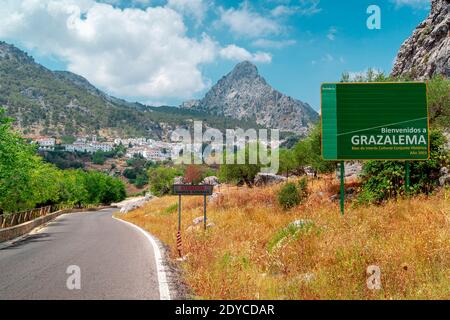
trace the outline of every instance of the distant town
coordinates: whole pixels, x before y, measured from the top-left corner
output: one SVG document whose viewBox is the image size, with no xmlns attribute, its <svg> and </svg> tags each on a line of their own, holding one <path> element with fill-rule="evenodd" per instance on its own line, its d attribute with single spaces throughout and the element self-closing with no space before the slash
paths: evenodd
<svg viewBox="0 0 450 320">
<path fill-rule="evenodd" d="M 68 144 L 64 144 L 58 139 L 51 137 L 42 137 L 32 139 L 32 143 L 36 143 L 39 147 L 39 151 L 52 151 L 57 150 L 75 153 L 85 153 L 94 154 L 98 152 L 111 152 L 118 146 L 122 145 L 127 149 L 125 156 L 127 158 L 132 158 L 138 155 L 141 156 L 147 160 L 155 162 L 162 162 L 171 160 L 172 151 L 174 147 L 174 144 L 145 138 L 138 138 L 120 139 L 122 138 L 110 139 L 100 138 L 96 136 L 79 137 L 72 143 Z"/>
<path fill-rule="evenodd" d="M 201 159 L 203 157 L 201 145 L 185 145 L 182 143 L 173 143 L 144 138 L 110 138 L 95 136 L 74 137 L 75 141 L 71 143 L 62 143 L 62 141 L 53 137 L 29 137 L 28 139 L 39 146 L 39 151 L 64 151 L 72 153 L 81 153 L 94 154 L 98 152 L 108 153 L 113 151 L 116 147 L 123 146 L 126 150 L 124 157 L 130 159 L 140 156 L 149 161 L 156 162 L 163 162 L 173 160 L 173 155 L 182 155 L 184 150 L 190 149 L 191 154 Z M 244 144 L 250 142 L 256 142 L 269 147 L 268 141 L 251 138 L 247 139 L 244 135 L 233 142 L 237 144 Z M 224 143 L 220 145 L 227 149 L 228 145 Z M 278 140 L 273 146 L 279 146 Z"/>
</svg>

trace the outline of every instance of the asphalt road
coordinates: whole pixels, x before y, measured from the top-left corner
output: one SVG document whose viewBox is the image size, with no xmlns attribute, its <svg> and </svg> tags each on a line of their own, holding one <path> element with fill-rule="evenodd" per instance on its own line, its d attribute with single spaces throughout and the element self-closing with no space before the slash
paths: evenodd
<svg viewBox="0 0 450 320">
<path fill-rule="evenodd" d="M 0 247 L 0 300 L 15 299 L 115 299 L 145 299 L 156 300 L 160 299 L 156 267 L 152 246 L 143 234 L 128 225 L 112 218 L 113 209 L 109 209 L 91 213 L 75 213 L 61 216 L 39 231 L 9 246 Z M 66 283 L 69 277 L 77 273 L 66 274 L 68 266 L 79 266 L 81 290 L 69 290 Z M 73 276 L 70 283 L 77 284 Z"/>
</svg>

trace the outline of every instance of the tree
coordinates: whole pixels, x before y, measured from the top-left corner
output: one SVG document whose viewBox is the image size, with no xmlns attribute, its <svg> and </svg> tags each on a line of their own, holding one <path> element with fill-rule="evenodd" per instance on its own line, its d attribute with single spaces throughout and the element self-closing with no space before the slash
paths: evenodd
<svg viewBox="0 0 450 320">
<path fill-rule="evenodd" d="M 250 152 L 251 148 L 259 148 L 257 144 L 247 144 L 246 146 L 238 151 L 234 152 L 234 157 L 235 163 L 237 163 L 237 159 L 240 157 L 245 160 L 243 164 L 226 164 L 220 166 L 219 174 L 219 178 L 223 181 L 230 183 L 239 183 L 243 182 L 249 187 L 253 187 L 254 179 L 261 170 L 261 165 L 258 158 L 255 163 L 250 163 Z M 251 150 L 255 152 L 255 149 Z M 225 160 L 226 158 L 226 152 L 225 154 Z"/>
<path fill-rule="evenodd" d="M 301 141 L 295 146 L 294 151 L 294 158 L 296 162 L 296 166 L 300 167 L 308 165 L 312 167 L 316 172 L 321 173 L 329 173 L 335 170 L 336 164 L 335 162 L 323 160 L 322 156 L 321 143 L 321 129 L 320 125 L 316 125 L 310 132 L 307 138 Z"/>
<path fill-rule="evenodd" d="M 184 181 L 185 181 L 190 184 L 197 184 L 201 182 L 202 178 L 202 171 L 200 166 L 198 165 L 189 165 L 186 169 L 184 175 Z"/>
<path fill-rule="evenodd" d="M 281 174 L 285 174 L 287 178 L 289 177 L 289 173 L 290 173 L 297 168 L 297 165 L 295 156 L 294 151 L 286 149 L 281 149 L 279 153 L 279 173 Z"/>
<path fill-rule="evenodd" d="M 11 119 L 4 117 L 4 110 L 0 109 L 0 211 L 9 213 L 32 209 L 36 207 L 61 203 L 73 205 L 108 203 L 120 201 L 124 199 L 126 195 L 124 184 L 119 179 L 113 178 L 99 172 L 86 172 L 79 170 L 60 170 L 53 165 L 45 162 L 36 153 L 36 147 L 29 144 L 11 129 Z"/>
<path fill-rule="evenodd" d="M 157 167 L 159 168 L 149 169 L 148 174 L 150 187 L 153 194 L 159 196 L 165 195 L 171 193 L 172 188 L 175 177 L 182 175 L 181 171 L 174 168 Z"/>
<path fill-rule="evenodd" d="M 92 158 L 92 162 L 97 165 L 103 165 L 105 163 L 106 159 L 106 158 L 103 152 L 102 151 L 98 151 L 94 153 Z"/>
<path fill-rule="evenodd" d="M 32 171 L 40 165 L 40 159 L 35 154 L 36 148 L 28 144 L 16 133 L 12 130 L 11 125 L 12 120 L 4 116 L 5 112 L 4 109 L 0 109 L 0 207 L 2 211 L 11 212 L 23 210 L 33 205 L 32 194 L 30 187 L 32 180 Z"/>
</svg>

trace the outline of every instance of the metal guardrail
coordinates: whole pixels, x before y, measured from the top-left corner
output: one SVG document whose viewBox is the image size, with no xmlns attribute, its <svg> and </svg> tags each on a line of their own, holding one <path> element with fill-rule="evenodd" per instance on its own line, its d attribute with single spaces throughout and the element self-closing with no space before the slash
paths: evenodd
<svg viewBox="0 0 450 320">
<path fill-rule="evenodd" d="M 8 228 L 22 224 L 47 215 L 61 210 L 66 210 L 78 208 L 81 209 L 85 208 L 96 207 L 94 205 L 84 206 L 80 208 L 69 205 L 59 204 L 61 205 L 55 205 L 38 208 L 26 211 L 9 214 L 0 215 L 0 229 Z"/>
</svg>

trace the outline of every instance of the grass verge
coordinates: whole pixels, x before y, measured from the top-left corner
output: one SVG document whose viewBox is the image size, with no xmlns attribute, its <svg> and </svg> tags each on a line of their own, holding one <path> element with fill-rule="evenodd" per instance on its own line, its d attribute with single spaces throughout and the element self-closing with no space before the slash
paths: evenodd
<svg viewBox="0 0 450 320">
<path fill-rule="evenodd" d="M 193 226 L 193 219 L 202 215 L 203 206 L 202 197 L 196 198 L 184 197 L 182 207 L 183 253 L 187 258 L 180 263 L 186 283 L 191 287 L 196 299 L 450 299 L 450 203 L 448 191 L 442 190 L 434 195 L 391 201 L 381 206 L 352 206 L 349 202 L 344 218 L 339 213 L 338 203 L 328 200 L 338 189 L 338 182 L 328 177 L 310 182 L 310 196 L 304 203 L 286 212 L 278 206 L 276 193 L 281 186 L 251 189 L 243 188 L 222 188 L 223 196 L 208 204 L 208 218 L 215 225 L 204 232 L 201 225 Z M 172 259 L 177 258 L 176 244 L 177 224 L 177 197 L 163 197 L 152 201 L 145 207 L 119 217 L 145 228 L 169 246 Z M 373 291 L 367 288 L 367 268 L 372 265 L 380 266 L 382 290 Z M 292 222 L 300 219 L 306 222 L 299 227 L 293 227 Z"/>
</svg>

